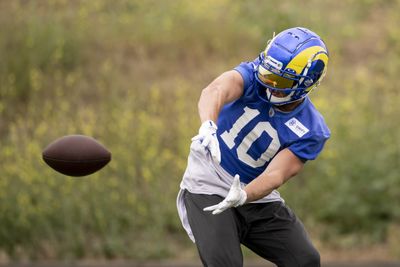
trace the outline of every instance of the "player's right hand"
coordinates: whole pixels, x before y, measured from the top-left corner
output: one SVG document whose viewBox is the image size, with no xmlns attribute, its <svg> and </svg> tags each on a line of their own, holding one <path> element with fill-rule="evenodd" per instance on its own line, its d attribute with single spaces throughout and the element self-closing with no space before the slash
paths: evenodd
<svg viewBox="0 0 400 267">
<path fill-rule="evenodd" d="M 208 121 L 203 122 L 200 128 L 199 127 L 199 131 L 198 135 L 194 136 L 191 141 L 199 141 L 204 148 L 209 151 L 212 157 L 216 162 L 220 163 L 221 161 L 221 154 L 219 146 L 219 142 L 218 140 L 216 130 L 217 132 L 217 127 L 215 123 L 211 120 L 206 120 Z"/>
</svg>

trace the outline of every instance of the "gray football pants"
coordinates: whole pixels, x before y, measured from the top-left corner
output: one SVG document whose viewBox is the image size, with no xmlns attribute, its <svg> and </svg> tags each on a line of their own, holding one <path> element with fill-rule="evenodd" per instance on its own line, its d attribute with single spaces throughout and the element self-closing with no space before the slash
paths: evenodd
<svg viewBox="0 0 400 267">
<path fill-rule="evenodd" d="M 219 196 L 211 195 L 193 194 L 185 190 L 184 197 L 189 223 L 195 238 L 198 251 L 203 265 L 207 267 L 243 267 L 243 257 L 240 244 L 244 245 L 260 256 L 274 263 L 279 267 L 320 267 L 320 255 L 310 241 L 302 223 L 288 207 L 283 202 L 276 202 L 252 204 L 246 204 L 240 207 L 227 210 L 218 215 L 213 215 L 209 212 L 202 211 L 204 207 L 215 205 L 224 199 Z"/>
</svg>

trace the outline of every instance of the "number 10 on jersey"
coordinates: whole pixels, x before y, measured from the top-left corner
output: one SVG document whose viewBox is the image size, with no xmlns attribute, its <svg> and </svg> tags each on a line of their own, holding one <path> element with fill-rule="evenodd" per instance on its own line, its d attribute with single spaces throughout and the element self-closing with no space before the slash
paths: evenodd
<svg viewBox="0 0 400 267">
<path fill-rule="evenodd" d="M 280 143 L 277 132 L 268 121 L 259 121 L 255 126 L 243 139 L 236 149 L 239 160 L 248 165 L 255 168 L 262 167 L 265 163 L 270 161 L 275 155 L 279 151 Z M 244 107 L 244 112 L 237 120 L 233 125 L 231 129 L 226 131 L 221 134 L 222 139 L 229 149 L 233 149 L 236 145 L 234 140 L 236 139 L 240 131 L 251 121 L 257 117 L 261 113 L 256 109 L 252 109 L 248 107 Z M 248 152 L 253 143 L 259 139 L 264 132 L 270 136 L 272 140 L 265 151 L 262 153 L 258 159 L 254 159 L 253 157 L 248 154 Z"/>
</svg>

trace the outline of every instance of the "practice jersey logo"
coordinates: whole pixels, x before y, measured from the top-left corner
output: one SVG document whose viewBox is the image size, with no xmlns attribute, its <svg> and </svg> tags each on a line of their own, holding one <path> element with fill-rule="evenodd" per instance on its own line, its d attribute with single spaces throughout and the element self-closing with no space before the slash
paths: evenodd
<svg viewBox="0 0 400 267">
<path fill-rule="evenodd" d="M 288 128 L 294 132 L 298 137 L 302 137 L 303 136 L 309 132 L 309 129 L 306 127 L 299 121 L 295 118 L 291 118 L 293 119 L 288 120 L 285 124 Z"/>
</svg>

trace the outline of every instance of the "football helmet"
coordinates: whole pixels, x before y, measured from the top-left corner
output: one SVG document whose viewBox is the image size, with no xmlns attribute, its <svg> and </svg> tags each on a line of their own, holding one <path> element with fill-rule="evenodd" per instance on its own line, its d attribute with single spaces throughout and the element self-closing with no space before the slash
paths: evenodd
<svg viewBox="0 0 400 267">
<path fill-rule="evenodd" d="M 258 96 L 264 101 L 277 105 L 282 105 L 296 101 L 305 97 L 315 88 L 320 84 L 326 72 L 329 55 L 325 44 L 317 34 L 305 28 L 298 27 L 288 29 L 275 36 L 269 41 L 265 50 L 261 53 L 256 61 L 254 74 L 258 84 L 257 89 Z"/>
</svg>

